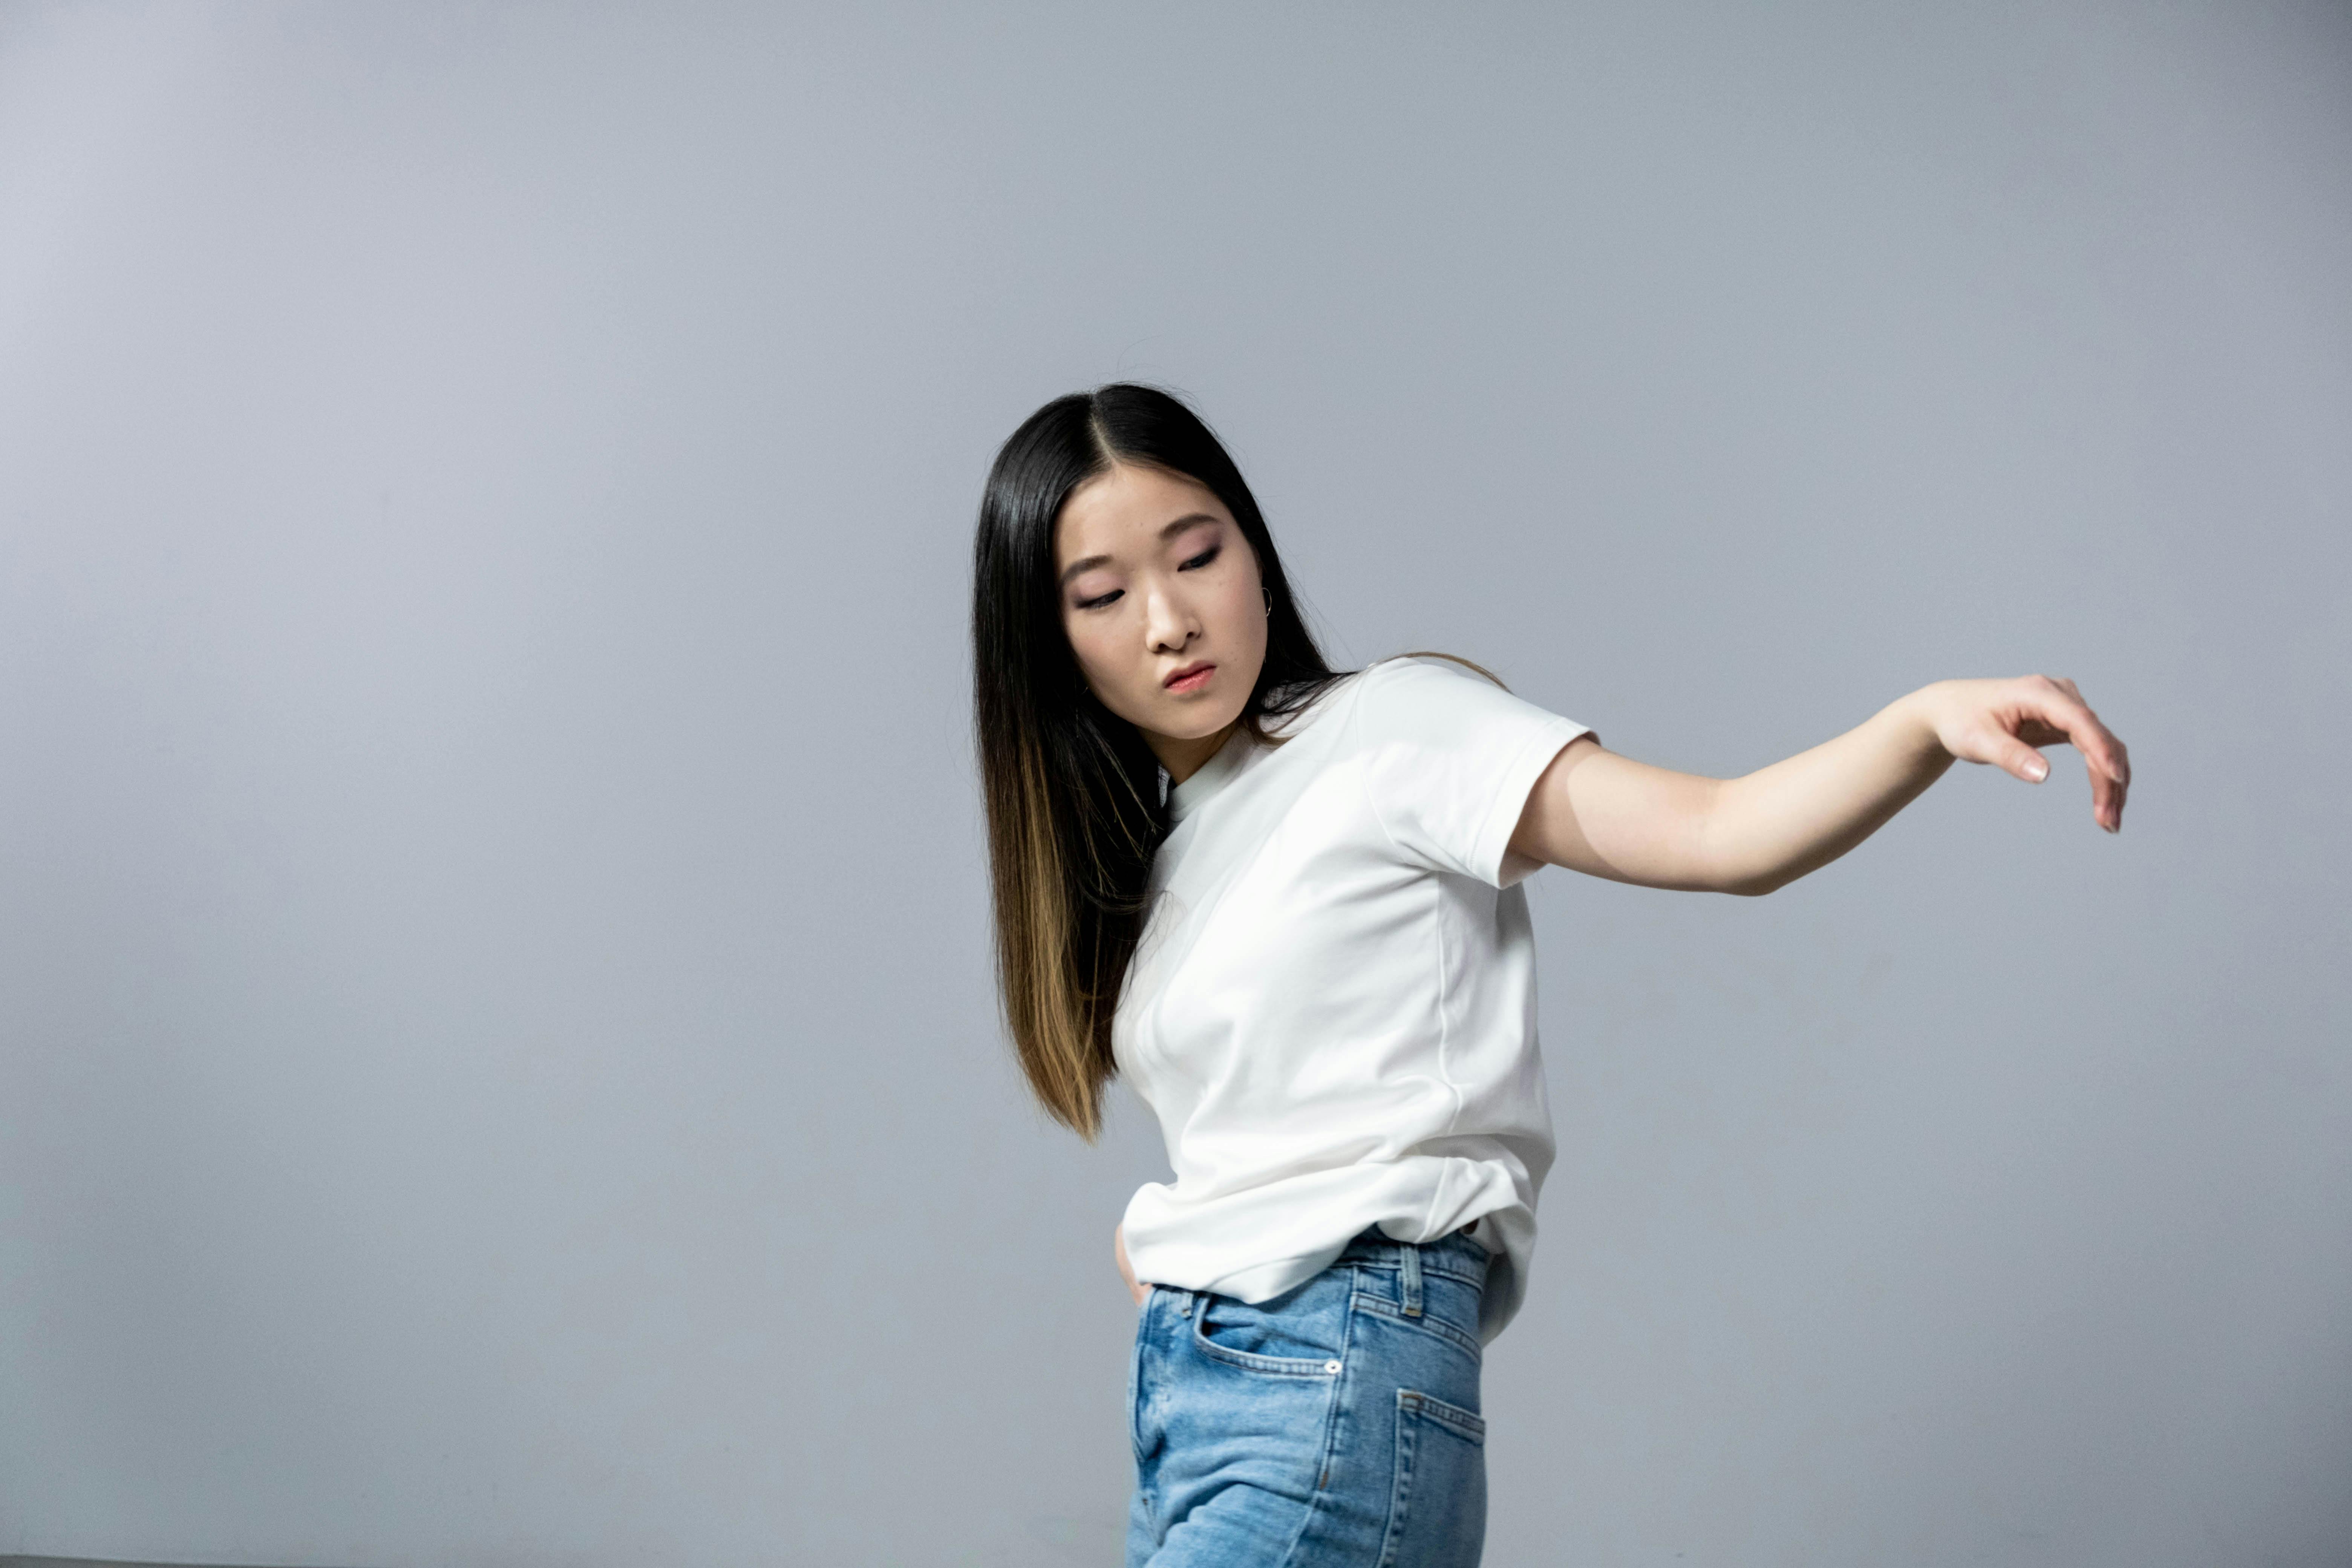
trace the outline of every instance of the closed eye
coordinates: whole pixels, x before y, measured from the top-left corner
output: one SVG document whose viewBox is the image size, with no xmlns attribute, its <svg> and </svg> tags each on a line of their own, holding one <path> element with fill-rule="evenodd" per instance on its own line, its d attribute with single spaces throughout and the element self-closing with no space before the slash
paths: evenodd
<svg viewBox="0 0 2352 1568">
<path fill-rule="evenodd" d="M 1222 545 L 1213 545 L 1196 555 L 1180 563 L 1180 570 L 1190 570 L 1202 567 L 1215 560 L 1221 552 Z"/>
<path fill-rule="evenodd" d="M 1122 596 L 1124 590 L 1113 590 L 1108 593 L 1091 598 L 1086 598 L 1076 601 L 1076 607 L 1081 610 L 1087 610 L 1104 607 L 1113 603 Z"/>
</svg>

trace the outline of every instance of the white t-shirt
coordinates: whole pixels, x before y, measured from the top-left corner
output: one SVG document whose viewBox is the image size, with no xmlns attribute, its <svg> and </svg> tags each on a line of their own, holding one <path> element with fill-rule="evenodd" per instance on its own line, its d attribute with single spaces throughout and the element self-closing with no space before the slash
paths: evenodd
<svg viewBox="0 0 2352 1568">
<path fill-rule="evenodd" d="M 1115 1016 L 1118 1068 L 1160 1119 L 1175 1181 L 1142 1186 L 1125 1212 L 1125 1246 L 1139 1279 L 1261 1301 L 1305 1282 L 1370 1225 L 1400 1241 L 1432 1242 L 1477 1219 L 1475 1237 L 1493 1253 L 1482 1332 L 1490 1340 L 1518 1308 L 1535 1235 L 1534 1204 L 1555 1150 L 1537 1043 L 1533 942 L 1518 862 L 1506 866 L 1507 846 L 1536 779 L 1583 727 L 1535 707 L 1450 661 L 1389 660 L 1341 681 L 1290 723 L 1283 745 L 1262 747 L 1242 731 L 1170 796 L 1171 828 L 1151 870 L 1151 908 Z"/>
</svg>

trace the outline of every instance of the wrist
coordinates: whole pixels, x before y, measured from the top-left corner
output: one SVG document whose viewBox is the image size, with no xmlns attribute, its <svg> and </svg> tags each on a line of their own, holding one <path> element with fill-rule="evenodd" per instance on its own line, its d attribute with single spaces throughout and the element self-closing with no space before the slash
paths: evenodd
<svg viewBox="0 0 2352 1568">
<path fill-rule="evenodd" d="M 1917 689 L 1897 700 L 1886 711 L 1892 717 L 1906 750 L 1920 762 L 1937 766 L 1949 762 L 1953 754 L 1943 740 L 1940 718 L 1948 698 L 1950 682 L 1941 680 Z"/>
</svg>

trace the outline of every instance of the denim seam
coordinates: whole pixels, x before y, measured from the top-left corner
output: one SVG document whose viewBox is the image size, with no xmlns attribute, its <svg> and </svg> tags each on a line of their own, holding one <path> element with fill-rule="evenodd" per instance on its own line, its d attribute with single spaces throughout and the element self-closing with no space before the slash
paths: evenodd
<svg viewBox="0 0 2352 1568">
<path fill-rule="evenodd" d="M 1351 1307 L 1360 1307 L 1403 1327 L 1426 1331 L 1444 1340 L 1471 1357 L 1474 1362 L 1483 1362 L 1482 1350 L 1476 1338 L 1452 1324 L 1425 1313 L 1416 1318 L 1407 1318 L 1393 1302 L 1375 1294 L 1359 1294 L 1351 1300 Z"/>
<path fill-rule="evenodd" d="M 1425 1278 L 1433 1276 L 1476 1287 L 1483 1287 L 1487 1276 L 1484 1269 L 1473 1272 L 1442 1260 L 1432 1260 L 1424 1244 L 1420 1268 Z M 1364 1259 L 1342 1259 L 1349 1267 L 1394 1272 L 1402 1267 L 1398 1262 Z"/>
<path fill-rule="evenodd" d="M 1317 1469 L 1317 1485 L 1307 1508 L 1280 1562 L 1282 1568 L 1298 1568 L 1298 1552 L 1326 1508 L 1330 1473 L 1339 1458 L 1340 1430 L 1346 1409 L 1342 1385 L 1351 1374 L 1355 1315 L 1352 1310 L 1352 1291 L 1349 1310 L 1342 1314 L 1341 1341 L 1337 1358 L 1342 1370 L 1336 1375 L 1329 1374 L 1330 1392 L 1326 1409 L 1324 1438 Z"/>
<path fill-rule="evenodd" d="M 1146 1348 L 1150 1336 L 1155 1292 L 1148 1289 L 1130 1360 L 1129 1406 L 1130 1444 L 1139 1477 L 1144 1463 L 1142 1407 L 1147 1394 L 1144 1369 Z"/>
<path fill-rule="evenodd" d="M 1421 1252 L 1421 1278 L 1425 1279 L 1449 1279 L 1459 1286 L 1484 1286 L 1486 1282 L 1486 1273 L 1471 1274 L 1444 1262 L 1430 1262 L 1427 1249 Z M 1384 1274 L 1395 1274 L 1398 1266 L 1393 1262 L 1349 1262 L 1351 1269 L 1377 1269 Z"/>
<path fill-rule="evenodd" d="M 1397 1568 L 1401 1542 L 1411 1511 L 1414 1462 L 1416 1458 L 1415 1430 L 1410 1414 L 1411 1391 L 1399 1389 L 1394 1431 L 1391 1479 L 1387 1520 L 1383 1531 L 1379 1568 Z"/>
</svg>

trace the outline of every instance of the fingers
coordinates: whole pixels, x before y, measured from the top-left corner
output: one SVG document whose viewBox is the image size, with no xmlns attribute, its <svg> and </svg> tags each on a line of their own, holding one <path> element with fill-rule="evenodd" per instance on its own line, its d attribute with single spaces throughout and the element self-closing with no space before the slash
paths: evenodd
<svg viewBox="0 0 2352 1568">
<path fill-rule="evenodd" d="M 2084 702 L 2074 680 L 2036 676 L 2030 684 L 2040 689 L 2017 731 L 2023 739 L 2049 743 L 2062 738 L 2074 745 L 2084 757 L 2092 788 L 2095 821 L 2108 833 L 2118 832 L 2130 777 L 2128 753 L 2124 745 Z M 2040 774 L 2018 773 L 2022 778 L 2046 776 L 2046 764 Z M 2045 739 L 2040 731 L 2044 725 L 2050 732 Z"/>
<path fill-rule="evenodd" d="M 2082 710 L 2084 723 L 2070 737 L 2085 759 L 2092 787 L 2095 820 L 2105 832 L 2118 832 L 2129 780 L 2128 756 L 2122 743 L 2086 707 Z"/>
<path fill-rule="evenodd" d="M 2123 785 L 2094 763 L 2089 769 L 2095 823 L 2110 833 L 2119 830 L 2123 799 Z"/>
<path fill-rule="evenodd" d="M 2101 728 L 2110 760 L 2104 769 L 2095 768 L 2093 773 L 2094 818 L 2109 833 L 2118 832 L 2130 781 L 2128 756 L 2123 743 Z"/>
<path fill-rule="evenodd" d="M 1998 766 L 2025 782 L 2038 784 L 2048 776 L 2048 763 L 2033 747 L 2004 732 L 1988 747 Z"/>
</svg>

